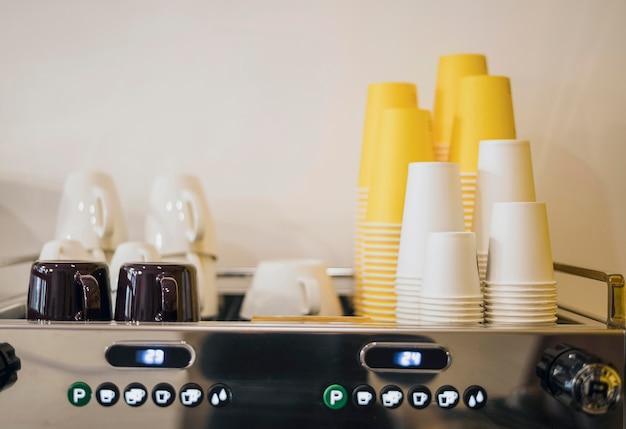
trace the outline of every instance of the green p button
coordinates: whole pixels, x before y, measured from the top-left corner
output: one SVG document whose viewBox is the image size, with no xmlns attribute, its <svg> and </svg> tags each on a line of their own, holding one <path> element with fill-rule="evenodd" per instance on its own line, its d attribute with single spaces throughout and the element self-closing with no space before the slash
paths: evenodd
<svg viewBox="0 0 626 429">
<path fill-rule="evenodd" d="M 324 392 L 323 397 L 324 404 L 330 409 L 337 410 L 343 408 L 346 404 L 348 400 L 347 390 L 343 386 L 336 384 L 334 384 L 327 387 Z"/>
<path fill-rule="evenodd" d="M 74 406 L 81 407 L 85 405 L 90 401 L 92 393 L 91 388 L 86 383 L 82 382 L 74 382 L 69 388 L 67 393 L 69 402 Z"/>
</svg>

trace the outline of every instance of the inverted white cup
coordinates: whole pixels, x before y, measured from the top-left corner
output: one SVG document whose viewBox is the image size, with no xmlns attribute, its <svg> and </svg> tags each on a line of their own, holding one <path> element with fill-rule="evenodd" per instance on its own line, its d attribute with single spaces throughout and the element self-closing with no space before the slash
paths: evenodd
<svg viewBox="0 0 626 429">
<path fill-rule="evenodd" d="M 55 238 L 60 239 L 79 240 L 87 250 L 100 249 L 108 255 L 111 255 L 116 247 L 127 239 L 127 228 L 119 196 L 114 181 L 109 174 L 98 171 L 77 171 L 69 174 L 65 180 L 60 203 L 57 214 Z"/>
<path fill-rule="evenodd" d="M 196 269 L 198 292 L 201 313 L 200 315 L 203 320 L 212 319 L 218 315 L 219 309 L 220 299 L 217 288 L 217 262 L 213 256 L 202 253 L 190 252 L 180 254 L 166 255 L 161 257 L 162 261 L 192 264 Z"/>
<path fill-rule="evenodd" d="M 149 199 L 149 212 L 146 219 L 145 228 L 145 235 L 146 241 L 154 245 L 161 255 L 182 254 L 189 252 L 217 257 L 217 243 L 213 218 L 201 183 L 197 177 L 189 174 L 171 174 L 157 177 L 153 183 Z"/>
<path fill-rule="evenodd" d="M 119 271 L 122 265 L 126 263 L 145 262 L 157 262 L 161 261 L 160 255 L 155 247 L 150 243 L 138 241 L 128 241 L 118 245 L 111 259 L 110 268 L 110 276 L 111 290 L 113 297 L 113 302 L 116 302 L 116 297 Z"/>
<path fill-rule="evenodd" d="M 421 295 L 425 297 L 438 298 L 468 297 L 473 296 L 478 297 L 482 295 L 476 260 L 476 247 L 475 234 L 471 232 L 432 232 L 427 235 L 426 240 L 424 264 L 424 275 L 421 287 Z"/>
<path fill-rule="evenodd" d="M 492 204 L 498 202 L 532 202 L 536 200 L 530 145 L 529 140 L 510 140 L 484 140 L 479 143 L 477 183 L 473 221 L 473 229 L 477 237 L 477 250 L 479 254 L 488 252 Z"/>
<path fill-rule="evenodd" d="M 322 261 L 311 259 L 281 259 L 262 261 L 257 265 L 251 284 L 245 295 L 239 315 L 244 319 L 250 319 L 256 315 L 308 315 L 339 316 L 343 314 L 340 301 L 331 279 L 327 273 L 327 267 Z"/>
<path fill-rule="evenodd" d="M 87 250 L 80 241 L 67 239 L 65 240 L 51 240 L 47 242 L 42 246 L 38 259 L 41 260 L 65 260 L 88 261 L 97 260 L 92 253 Z"/>
<path fill-rule="evenodd" d="M 398 276 L 419 278 L 423 277 L 426 236 L 429 232 L 446 231 L 465 231 L 458 164 L 445 162 L 420 162 L 409 164 L 402 225 L 398 255 L 398 263 L 397 272 Z"/>
<path fill-rule="evenodd" d="M 486 279 L 488 283 L 516 284 L 521 283 L 543 283 L 554 282 L 554 273 L 546 204 L 541 202 L 500 202 L 493 204 L 491 223 Z"/>
</svg>

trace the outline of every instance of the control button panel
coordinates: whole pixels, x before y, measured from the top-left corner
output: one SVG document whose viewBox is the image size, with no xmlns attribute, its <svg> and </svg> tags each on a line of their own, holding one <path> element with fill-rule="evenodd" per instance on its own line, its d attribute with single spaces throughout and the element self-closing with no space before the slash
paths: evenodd
<svg viewBox="0 0 626 429">
<path fill-rule="evenodd" d="M 95 390 L 96 401 L 103 407 L 110 407 L 117 404 L 121 397 L 123 403 L 131 407 L 140 407 L 150 399 L 157 407 L 169 407 L 178 399 L 180 404 L 186 407 L 196 407 L 205 402 L 216 408 L 228 407 L 233 398 L 233 393 L 228 385 L 220 383 L 215 384 L 206 389 L 195 383 L 188 383 L 182 386 L 177 392 L 174 386 L 168 383 L 159 383 L 152 387 L 151 391 L 143 384 L 136 382 L 128 384 L 121 393 L 118 386 L 110 382 L 103 382 Z M 68 400 L 73 406 L 82 407 L 89 403 L 93 395 L 91 387 L 86 382 L 78 381 L 69 386 L 67 393 Z"/>
<path fill-rule="evenodd" d="M 449 385 L 445 385 L 438 388 L 433 396 L 430 389 L 422 384 L 413 386 L 405 393 L 402 388 L 395 385 L 387 385 L 380 390 L 379 394 L 380 404 L 387 409 L 395 409 L 401 407 L 406 397 L 406 402 L 416 410 L 422 410 L 433 404 L 442 409 L 453 409 L 461 402 L 461 395 L 456 387 Z M 332 384 L 325 389 L 323 395 L 323 401 L 327 408 L 337 410 L 345 407 L 347 403 L 348 391 L 344 386 L 337 384 Z M 368 385 L 358 385 L 351 391 L 352 405 L 357 409 L 367 409 L 376 404 L 376 390 Z M 479 410 L 485 406 L 488 398 L 486 390 L 477 384 L 465 388 L 462 398 L 465 405 L 468 409 Z"/>
</svg>

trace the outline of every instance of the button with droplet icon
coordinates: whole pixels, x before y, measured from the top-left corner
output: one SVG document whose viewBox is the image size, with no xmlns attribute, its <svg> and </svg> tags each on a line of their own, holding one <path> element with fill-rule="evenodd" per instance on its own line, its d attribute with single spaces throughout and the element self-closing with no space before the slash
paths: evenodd
<svg viewBox="0 0 626 429">
<path fill-rule="evenodd" d="M 484 388 L 480 386 L 474 385 L 466 389 L 463 396 L 463 400 L 466 406 L 471 409 L 480 409 L 484 407 L 487 401 L 487 394 Z"/>
<path fill-rule="evenodd" d="M 231 402 L 232 398 L 232 392 L 230 388 L 224 384 L 218 383 L 210 387 L 208 391 L 208 399 L 211 405 L 218 408 L 227 406 Z"/>
</svg>

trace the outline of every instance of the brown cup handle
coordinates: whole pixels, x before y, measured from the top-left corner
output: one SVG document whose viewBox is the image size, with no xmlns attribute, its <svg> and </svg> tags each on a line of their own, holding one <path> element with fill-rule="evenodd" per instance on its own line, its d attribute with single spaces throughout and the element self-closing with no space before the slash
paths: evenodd
<svg viewBox="0 0 626 429">
<path fill-rule="evenodd" d="M 81 275 L 78 271 L 74 277 L 76 282 L 82 286 L 83 310 L 76 313 L 75 320 L 80 321 L 87 320 L 87 315 L 89 310 L 99 310 L 101 305 L 100 289 L 99 284 L 96 278 L 90 275 Z"/>
<path fill-rule="evenodd" d="M 163 319 L 163 312 L 176 312 L 178 305 L 177 306 L 178 294 L 178 285 L 175 278 L 162 275 L 160 275 L 157 277 L 161 290 L 161 311 L 159 312 L 161 320 Z"/>
</svg>

